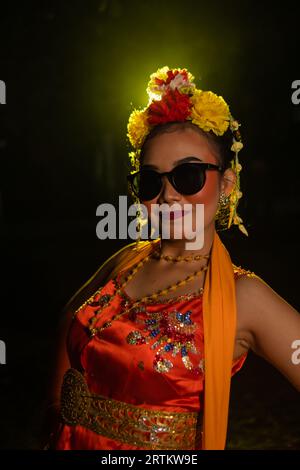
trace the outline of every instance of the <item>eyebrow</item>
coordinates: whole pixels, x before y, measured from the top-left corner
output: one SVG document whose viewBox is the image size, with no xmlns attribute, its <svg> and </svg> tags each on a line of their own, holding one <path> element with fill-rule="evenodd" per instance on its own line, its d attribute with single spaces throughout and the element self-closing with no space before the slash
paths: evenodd
<svg viewBox="0 0 300 470">
<path fill-rule="evenodd" d="M 181 159 L 177 160 L 174 162 L 173 163 L 173 167 L 177 166 L 178 164 L 185 163 L 192 161 L 197 161 L 204 162 L 198 157 L 193 156 L 189 156 Z M 144 168 L 160 169 L 157 166 L 150 164 L 146 164 L 141 166 Z"/>
</svg>

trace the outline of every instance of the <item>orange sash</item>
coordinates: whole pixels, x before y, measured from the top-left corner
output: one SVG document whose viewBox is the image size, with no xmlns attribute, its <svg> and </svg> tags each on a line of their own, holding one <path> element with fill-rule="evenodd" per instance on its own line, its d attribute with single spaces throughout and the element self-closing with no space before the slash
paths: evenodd
<svg viewBox="0 0 300 470">
<path fill-rule="evenodd" d="M 220 450 L 224 449 L 226 441 L 231 375 L 236 329 L 236 300 L 234 275 L 232 263 L 228 252 L 215 231 L 210 261 L 205 281 L 203 299 L 204 335 L 205 386 L 204 391 L 204 425 L 203 448 L 209 450 Z"/>
<path fill-rule="evenodd" d="M 236 303 L 234 273 L 232 263 L 228 252 L 215 231 L 210 260 L 204 286 L 203 303 L 205 375 L 204 392 L 204 415 L 203 450 L 221 450 L 225 448 L 227 429 L 231 376 L 236 326 Z M 132 251 L 122 253 L 123 247 L 119 252 L 119 262 L 108 277 L 113 278 L 118 272 L 129 269 L 152 251 L 153 245 L 161 241 L 158 239 L 152 242 L 146 241 L 140 241 L 137 247 L 136 242 L 132 243 Z"/>
</svg>

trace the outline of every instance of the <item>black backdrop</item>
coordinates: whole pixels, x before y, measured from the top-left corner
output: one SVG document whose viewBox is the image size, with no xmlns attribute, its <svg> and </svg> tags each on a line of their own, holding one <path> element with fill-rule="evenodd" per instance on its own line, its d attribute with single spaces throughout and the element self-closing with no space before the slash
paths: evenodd
<svg viewBox="0 0 300 470">
<path fill-rule="evenodd" d="M 140 1 L 136 0 L 44 1 L 2 2 L 0 18 L 0 79 L 6 83 L 6 105 L 0 105 L 0 153 L 1 174 L 0 217 L 2 241 L 2 273 L 0 337 L 6 344 L 7 357 L 5 365 L 0 365 L 1 448 L 38 448 L 53 342 L 62 306 L 74 292 L 97 268 L 102 261 L 130 240 L 97 240 L 95 232 L 97 206 L 103 202 L 117 202 L 119 194 L 126 194 L 127 153 L 126 122 L 132 107 L 146 105 L 145 87 L 150 73 L 164 65 L 186 67 L 195 75 L 198 87 L 215 91 L 230 103 L 232 112 L 241 122 L 245 147 L 241 153 L 243 197 L 239 208 L 250 234 L 248 239 L 234 229 L 222 235 L 235 263 L 255 271 L 294 307 L 300 309 L 298 284 L 299 248 L 298 223 L 300 211 L 299 181 L 300 157 L 299 153 L 300 107 L 291 102 L 292 82 L 300 78 L 296 2 L 273 3 L 245 1 L 220 3 L 196 1 Z M 268 364 L 250 354 L 243 369 L 233 380 L 228 447 L 236 449 L 300 449 L 298 394 L 286 380 Z"/>
</svg>

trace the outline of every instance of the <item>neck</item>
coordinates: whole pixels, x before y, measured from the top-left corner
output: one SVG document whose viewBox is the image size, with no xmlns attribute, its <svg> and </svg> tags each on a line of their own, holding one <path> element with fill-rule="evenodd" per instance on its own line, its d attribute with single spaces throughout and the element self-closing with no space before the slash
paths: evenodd
<svg viewBox="0 0 300 470">
<path fill-rule="evenodd" d="M 202 248 L 197 250 L 197 249 L 194 250 L 186 249 L 186 243 L 194 241 L 195 240 L 177 239 L 161 239 L 161 254 L 165 255 L 169 255 L 173 257 L 180 256 L 193 256 L 199 254 L 205 255 L 209 254 L 211 249 L 214 237 L 215 230 L 215 226 L 216 225 L 212 224 L 205 228 L 204 235 L 204 243 Z"/>
</svg>

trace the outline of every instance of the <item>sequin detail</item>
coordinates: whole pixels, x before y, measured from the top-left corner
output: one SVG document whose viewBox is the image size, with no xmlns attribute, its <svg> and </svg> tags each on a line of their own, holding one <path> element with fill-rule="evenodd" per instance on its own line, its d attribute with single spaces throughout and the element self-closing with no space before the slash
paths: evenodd
<svg viewBox="0 0 300 470">
<path fill-rule="evenodd" d="M 183 313 L 175 309 L 170 312 L 165 310 L 158 312 L 146 312 L 147 317 L 140 319 L 137 311 L 130 319 L 138 323 L 142 323 L 143 327 L 143 331 L 135 330 L 129 333 L 127 337 L 128 344 L 134 345 L 151 344 L 151 349 L 156 351 L 153 362 L 153 366 L 156 371 L 160 373 L 166 373 L 170 371 L 174 365 L 171 359 L 180 354 L 182 362 L 186 368 L 196 375 L 203 374 L 203 358 L 201 358 L 197 366 L 194 366 L 190 358 L 190 354 L 200 354 L 195 345 L 195 331 L 197 326 L 191 319 L 192 310 Z"/>
</svg>

